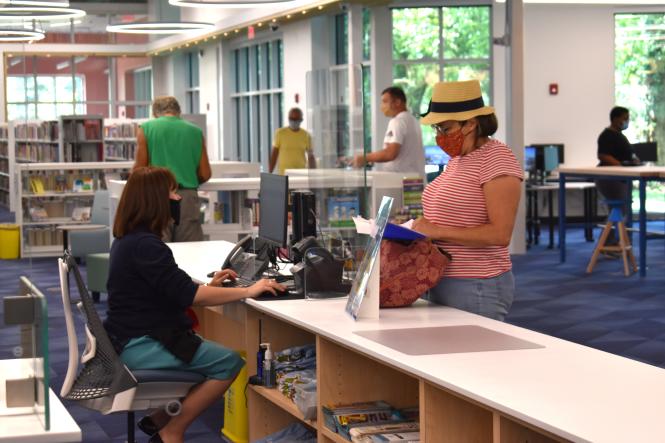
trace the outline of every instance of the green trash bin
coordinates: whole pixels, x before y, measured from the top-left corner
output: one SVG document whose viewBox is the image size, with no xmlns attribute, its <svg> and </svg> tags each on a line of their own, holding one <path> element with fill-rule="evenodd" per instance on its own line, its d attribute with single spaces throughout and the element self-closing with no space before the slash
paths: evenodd
<svg viewBox="0 0 665 443">
<path fill-rule="evenodd" d="M 12 224 L 0 224 L 0 259 L 18 259 L 20 255 L 20 230 L 18 225 Z"/>
</svg>

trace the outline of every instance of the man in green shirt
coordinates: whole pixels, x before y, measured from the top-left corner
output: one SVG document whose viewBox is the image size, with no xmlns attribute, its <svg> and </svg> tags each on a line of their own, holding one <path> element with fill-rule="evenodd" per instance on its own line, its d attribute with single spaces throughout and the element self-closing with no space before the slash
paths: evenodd
<svg viewBox="0 0 665 443">
<path fill-rule="evenodd" d="M 157 166 L 169 168 L 174 174 L 178 183 L 177 193 L 180 197 L 180 219 L 177 225 L 171 225 L 163 237 L 166 242 L 203 241 L 203 235 L 200 219 L 200 207 L 197 190 L 199 184 L 208 181 L 212 174 L 202 130 L 195 125 L 182 119 L 179 103 L 173 96 L 156 97 L 152 105 L 153 119 L 142 124 L 137 131 L 137 140 L 138 144 L 134 168 L 145 166 Z"/>
</svg>

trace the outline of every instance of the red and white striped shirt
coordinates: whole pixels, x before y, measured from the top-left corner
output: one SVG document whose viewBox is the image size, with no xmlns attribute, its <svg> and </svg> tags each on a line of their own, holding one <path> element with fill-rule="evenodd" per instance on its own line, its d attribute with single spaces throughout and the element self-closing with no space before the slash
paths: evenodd
<svg viewBox="0 0 665 443">
<path fill-rule="evenodd" d="M 445 171 L 424 189 L 422 200 L 425 218 L 435 225 L 460 228 L 473 227 L 489 223 L 488 213 L 483 188 L 484 184 L 500 176 L 514 176 L 523 180 L 524 174 L 521 166 L 510 149 L 504 143 L 491 138 L 487 143 L 466 155 L 452 158 L 449 162 Z M 497 246 L 477 247 L 467 246 L 445 242 L 436 242 L 445 248 L 453 257 L 445 272 L 445 277 L 472 278 L 491 278 L 510 270 L 512 265 L 507 247 Z"/>
</svg>

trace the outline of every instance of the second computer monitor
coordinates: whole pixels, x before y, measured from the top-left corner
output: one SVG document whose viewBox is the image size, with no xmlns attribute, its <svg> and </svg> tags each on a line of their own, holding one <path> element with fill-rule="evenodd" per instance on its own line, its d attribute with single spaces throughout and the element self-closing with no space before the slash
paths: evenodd
<svg viewBox="0 0 665 443">
<path fill-rule="evenodd" d="M 259 220 L 259 237 L 273 246 L 283 247 L 287 247 L 288 202 L 288 176 L 284 176 L 266 173 L 261 173 L 260 179 L 259 202 L 260 213 Z"/>
</svg>

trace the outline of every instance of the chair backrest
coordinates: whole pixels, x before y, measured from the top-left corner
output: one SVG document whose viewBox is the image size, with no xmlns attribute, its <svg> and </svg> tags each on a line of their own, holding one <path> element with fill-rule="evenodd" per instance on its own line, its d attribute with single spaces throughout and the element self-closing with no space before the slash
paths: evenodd
<svg viewBox="0 0 665 443">
<path fill-rule="evenodd" d="M 99 190 L 95 192 L 93 201 L 93 205 L 91 211 L 90 218 L 92 219 L 89 221 L 93 224 L 100 224 L 109 226 L 110 222 L 110 195 L 108 190 Z"/>
<path fill-rule="evenodd" d="M 69 253 L 65 253 L 58 261 L 61 290 L 67 330 L 69 349 L 69 359 L 67 373 L 60 394 L 62 398 L 73 400 L 87 400 L 116 394 L 136 386 L 136 380 L 120 359 L 114 349 L 91 299 L 74 259 Z M 86 346 L 80 358 L 82 366 L 79 372 L 79 353 L 75 322 L 72 310 L 72 304 L 76 304 L 83 314 L 85 325 Z M 69 285 L 69 275 L 74 276 L 79 291 L 80 301 L 72 301 Z"/>
</svg>

